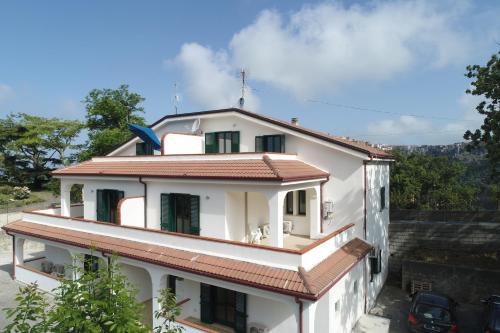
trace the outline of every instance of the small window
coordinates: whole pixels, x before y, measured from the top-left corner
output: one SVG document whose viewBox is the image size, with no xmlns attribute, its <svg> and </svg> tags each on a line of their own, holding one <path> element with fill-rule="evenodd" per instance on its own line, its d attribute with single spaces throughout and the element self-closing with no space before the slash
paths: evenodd
<svg viewBox="0 0 500 333">
<path fill-rule="evenodd" d="M 385 186 L 380 188 L 380 209 L 381 211 L 385 209 L 386 207 L 386 199 Z"/>
<path fill-rule="evenodd" d="M 301 215 L 306 215 L 306 192 L 305 190 L 301 190 L 299 191 L 298 192 L 298 214 Z"/>
<path fill-rule="evenodd" d="M 354 280 L 353 287 L 353 293 L 356 294 L 358 293 L 358 280 L 356 280 L 355 282 Z"/>
<path fill-rule="evenodd" d="M 339 312 L 340 310 L 340 301 L 338 301 L 340 300 L 336 301 L 334 306 L 335 312 Z"/>
<path fill-rule="evenodd" d="M 152 145 L 151 143 L 141 142 L 136 144 L 136 155 L 152 155 L 154 154 L 154 150 Z"/>
<path fill-rule="evenodd" d="M 86 254 L 84 257 L 84 271 L 87 272 L 97 272 L 99 269 L 99 258 L 95 256 L 89 255 Z"/>
<path fill-rule="evenodd" d="M 293 215 L 293 192 L 291 191 L 292 192 L 288 192 L 286 196 L 286 214 Z"/>
<path fill-rule="evenodd" d="M 255 152 L 266 152 L 285 153 L 285 135 L 265 135 L 263 136 L 255 136 Z"/>
<path fill-rule="evenodd" d="M 176 283 L 177 277 L 173 275 L 169 275 L 168 278 L 168 284 L 167 286 L 170 290 L 172 294 L 176 295 Z"/>
</svg>

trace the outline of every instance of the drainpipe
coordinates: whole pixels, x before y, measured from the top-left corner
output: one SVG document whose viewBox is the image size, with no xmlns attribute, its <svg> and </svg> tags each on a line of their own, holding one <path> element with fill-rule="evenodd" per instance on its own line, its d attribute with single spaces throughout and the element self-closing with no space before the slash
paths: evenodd
<svg viewBox="0 0 500 333">
<path fill-rule="evenodd" d="M 298 332 L 301 333 L 303 332 L 303 301 L 297 297 L 296 296 L 295 301 L 299 306 L 299 323 Z"/>
<path fill-rule="evenodd" d="M 142 180 L 142 176 L 139 177 L 139 181 L 144 187 L 144 227 L 146 230 L 148 226 L 147 221 L 147 183 Z"/>
<path fill-rule="evenodd" d="M 329 181 L 329 177 L 328 175 L 327 179 L 321 182 L 320 183 L 320 210 L 319 214 L 320 218 L 320 233 L 323 233 L 323 194 L 323 188 L 325 183 Z"/>
</svg>

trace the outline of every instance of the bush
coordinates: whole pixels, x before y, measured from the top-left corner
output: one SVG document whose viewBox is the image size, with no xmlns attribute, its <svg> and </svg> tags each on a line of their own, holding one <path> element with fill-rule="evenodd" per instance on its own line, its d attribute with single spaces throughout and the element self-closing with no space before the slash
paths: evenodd
<svg viewBox="0 0 500 333">
<path fill-rule="evenodd" d="M 13 189 L 12 187 L 7 185 L 2 185 L 4 186 L 0 186 L 0 194 L 10 195 L 12 193 Z"/>
<path fill-rule="evenodd" d="M 12 193 L 13 197 L 17 200 L 21 200 L 29 198 L 31 193 L 30 189 L 28 187 L 24 186 L 25 187 L 14 187 Z"/>
</svg>

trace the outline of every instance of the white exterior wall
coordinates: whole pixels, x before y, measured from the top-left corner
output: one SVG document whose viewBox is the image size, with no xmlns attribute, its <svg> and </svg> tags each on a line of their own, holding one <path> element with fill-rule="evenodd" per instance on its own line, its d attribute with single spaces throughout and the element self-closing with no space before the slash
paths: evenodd
<svg viewBox="0 0 500 333">
<path fill-rule="evenodd" d="M 97 208 L 96 204 L 97 192 L 98 189 L 110 189 L 124 191 L 124 197 L 129 197 L 144 196 L 144 188 L 143 184 L 139 183 L 138 178 L 136 179 L 111 180 L 97 179 L 75 180 L 75 183 L 84 184 L 83 188 L 84 206 L 84 218 L 94 220 L 96 220 L 97 214 L 96 210 Z"/>
<path fill-rule="evenodd" d="M 126 198 L 126 197 L 121 201 L 120 210 L 120 225 L 139 227 L 144 227 L 144 197 L 138 197 Z"/>
<path fill-rule="evenodd" d="M 151 279 L 147 270 L 134 266 L 122 263 L 120 265 L 120 269 L 123 274 L 127 276 L 128 281 L 136 288 L 138 292 L 136 296 L 136 300 L 140 303 L 142 303 L 152 298 L 152 288 Z"/>
<path fill-rule="evenodd" d="M 389 184 L 390 176 L 389 169 L 390 167 L 389 162 L 373 162 L 366 165 L 367 171 L 367 241 L 374 246 L 382 249 L 382 273 L 373 276 L 373 281 L 368 283 L 368 308 L 373 307 L 377 297 L 387 277 L 388 271 L 389 245 L 388 229 L 389 225 L 389 217 L 390 189 Z M 381 211 L 380 188 L 385 186 L 386 200 L 386 208 Z"/>
<path fill-rule="evenodd" d="M 361 158 L 349 154 L 290 134 L 285 134 L 285 149 L 287 153 L 296 153 L 299 159 L 331 173 L 330 180 L 324 185 L 323 196 L 324 201 L 330 200 L 334 201 L 334 220 L 324 225 L 324 232 L 328 233 L 350 223 L 355 223 L 359 232 L 358 237 L 362 238 L 362 228 L 364 217 L 363 207 L 364 187 L 363 162 Z M 280 131 L 234 115 L 228 115 L 214 118 L 201 118 L 200 128 L 204 133 L 222 131 L 240 131 L 240 152 L 255 152 L 255 136 L 285 133 Z M 174 130 L 178 125 L 179 121 L 167 123 L 156 131 L 159 137 L 165 133 Z M 294 221 L 304 221 L 303 217 L 293 216 Z M 305 234 L 310 234 L 302 229 L 302 225 L 298 223 L 298 229 Z M 259 216 L 260 220 L 267 219 L 263 216 Z"/>
<path fill-rule="evenodd" d="M 318 306 L 316 311 L 315 332 L 346 333 L 350 333 L 358 320 L 364 312 L 364 269 L 365 261 L 360 261 L 356 266 L 330 289 L 318 302 Z M 339 311 L 335 311 L 335 303 L 339 301 Z M 354 284 L 357 280 L 357 292 L 354 292 Z"/>
<path fill-rule="evenodd" d="M 162 146 L 164 155 L 179 154 L 200 154 L 204 152 L 204 136 L 192 135 L 185 135 L 177 133 L 168 133 L 163 136 Z"/>
<path fill-rule="evenodd" d="M 247 233 L 245 223 L 246 219 L 245 198 L 245 192 L 226 192 L 226 200 L 225 204 L 226 208 L 226 239 L 234 240 L 239 241 L 245 241 Z"/>
</svg>

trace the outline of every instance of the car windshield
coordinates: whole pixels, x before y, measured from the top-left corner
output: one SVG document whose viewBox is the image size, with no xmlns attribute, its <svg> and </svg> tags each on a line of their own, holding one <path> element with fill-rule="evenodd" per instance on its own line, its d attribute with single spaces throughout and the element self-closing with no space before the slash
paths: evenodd
<svg viewBox="0 0 500 333">
<path fill-rule="evenodd" d="M 451 316 L 449 312 L 445 309 L 441 307 L 425 304 L 418 304 L 415 309 L 415 313 L 420 316 L 427 319 L 436 320 L 447 322 L 451 322 Z"/>
</svg>

